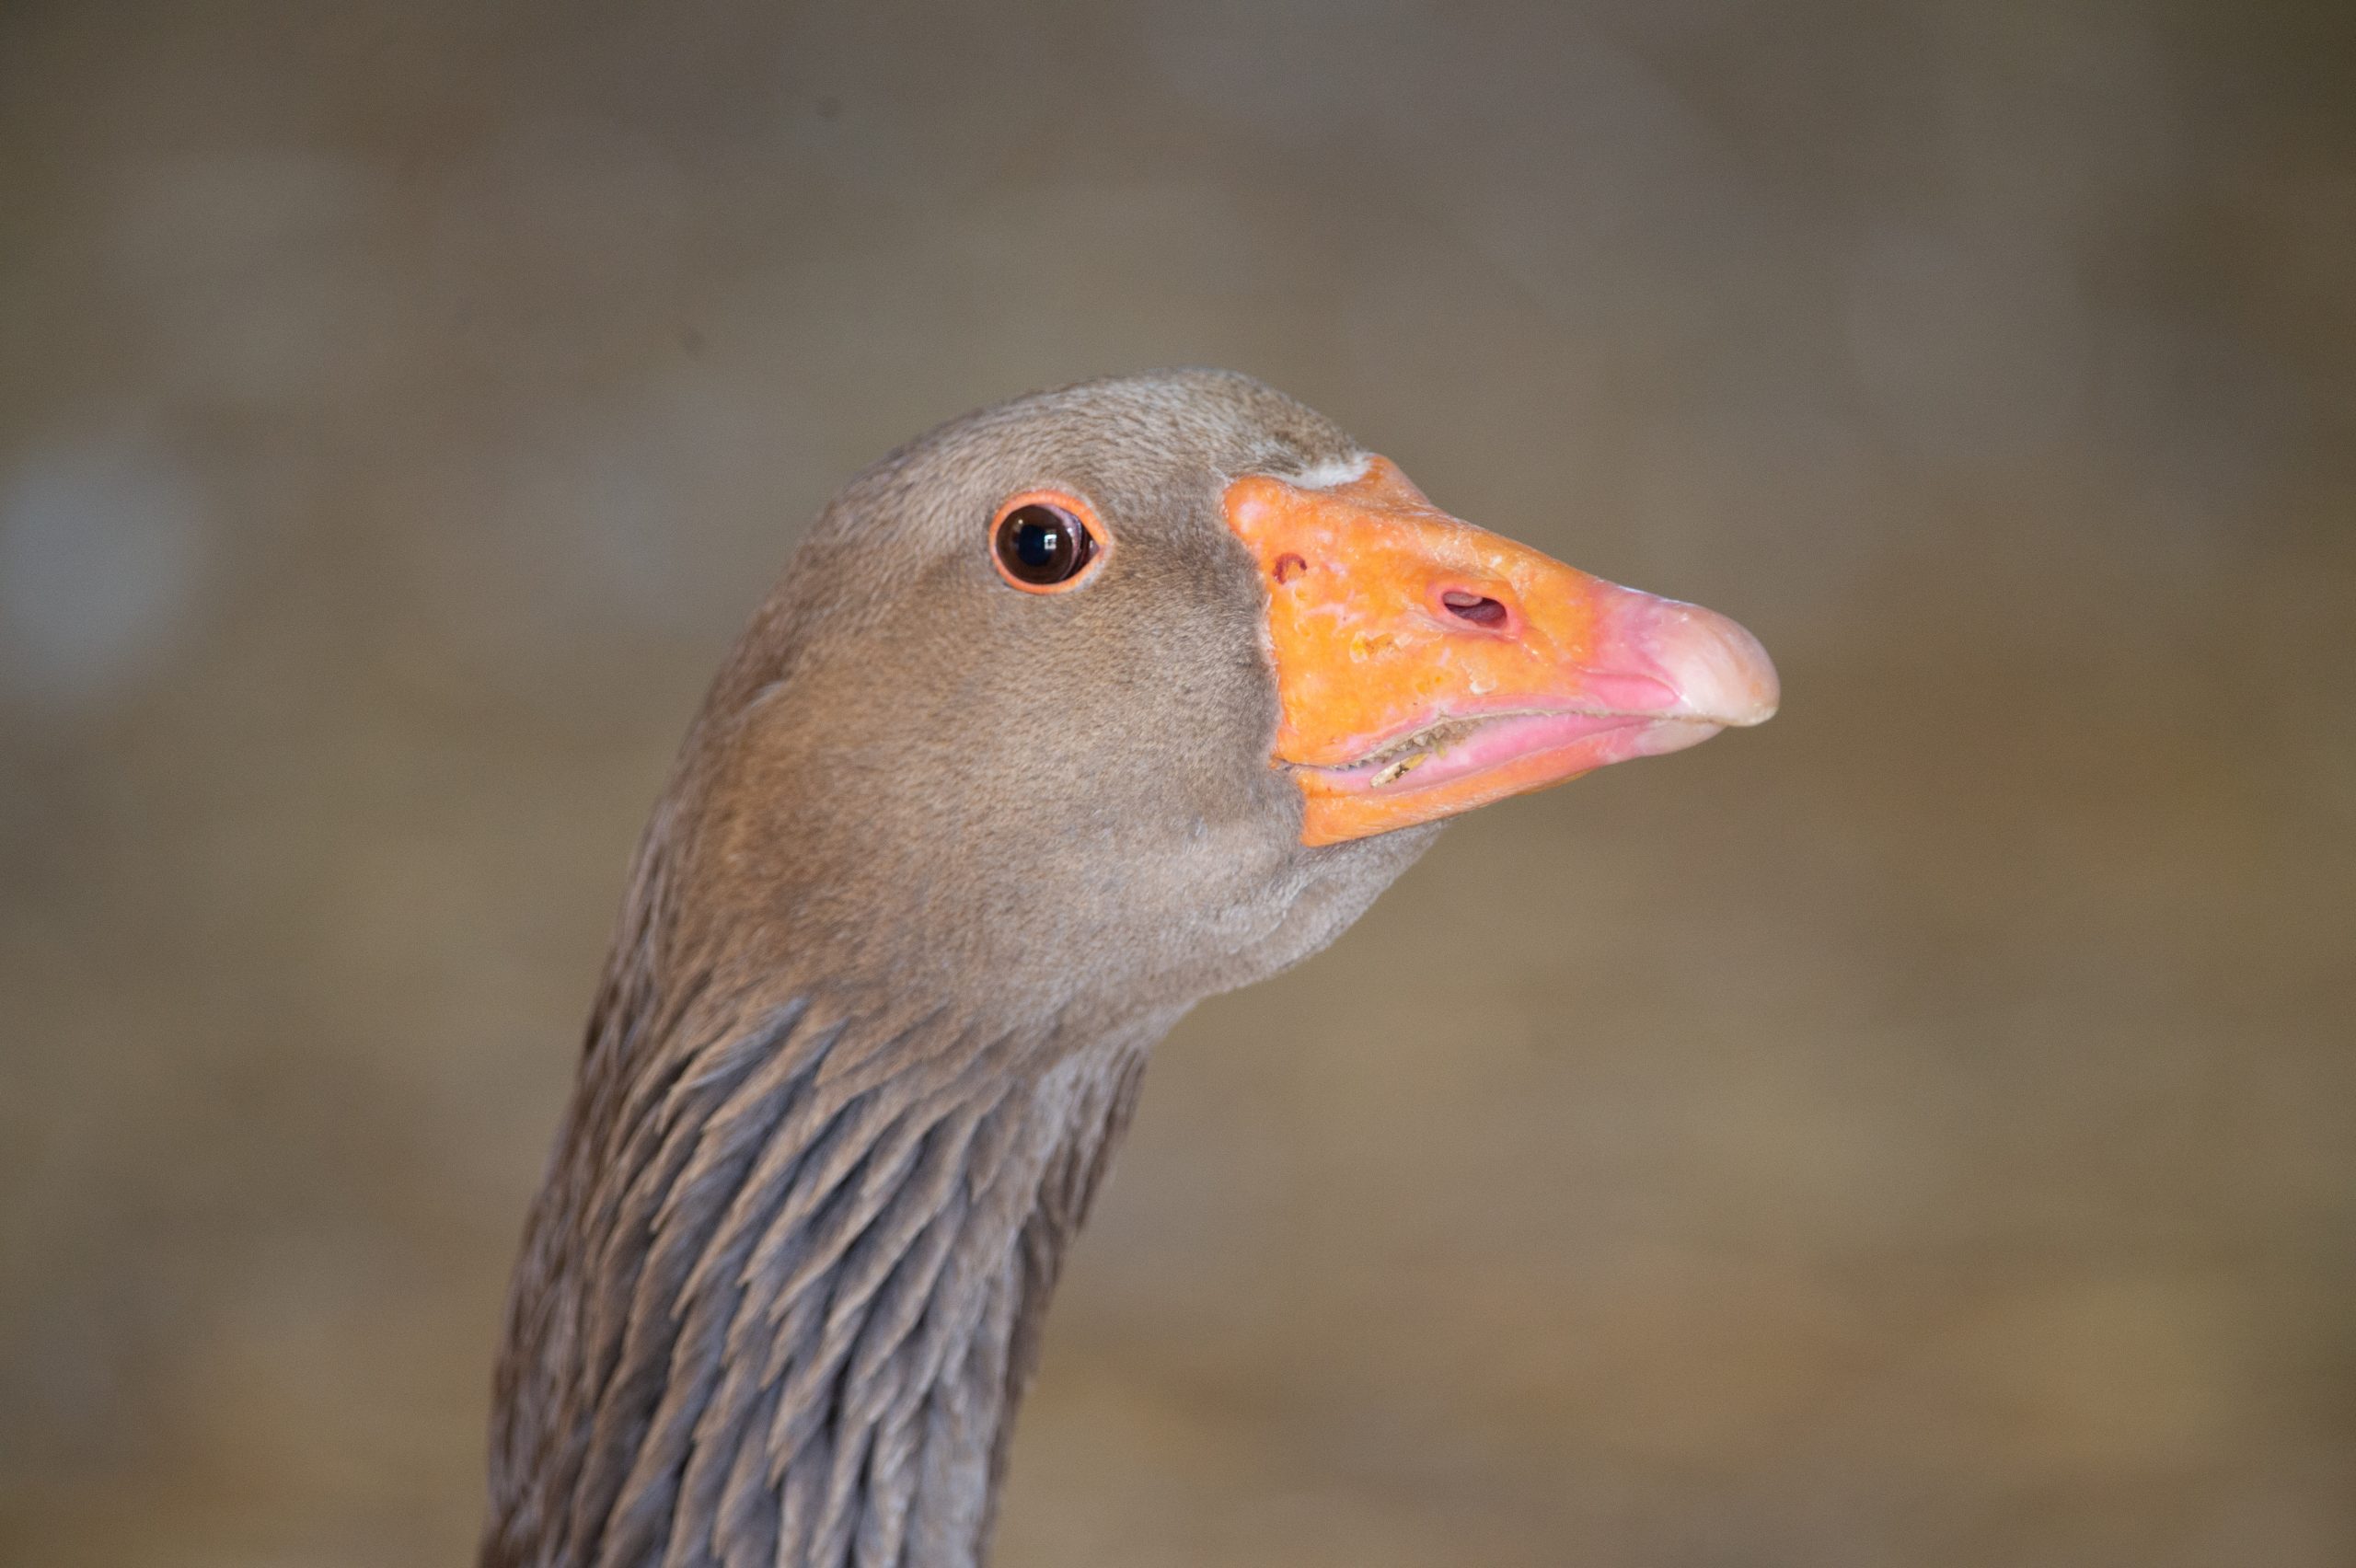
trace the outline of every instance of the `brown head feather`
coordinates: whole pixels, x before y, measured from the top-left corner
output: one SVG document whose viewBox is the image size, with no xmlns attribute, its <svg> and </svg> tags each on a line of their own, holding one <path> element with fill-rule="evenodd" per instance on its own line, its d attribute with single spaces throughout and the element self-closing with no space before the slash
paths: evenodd
<svg viewBox="0 0 2356 1568">
<path fill-rule="evenodd" d="M 1300 795 L 1267 765 L 1277 716 L 1256 566 L 1221 518 L 1221 494 L 1239 474 L 1295 474 L 1355 457 L 1356 444 L 1318 414 L 1242 375 L 1190 370 L 1081 385 L 1007 403 L 940 427 L 855 478 L 827 508 L 715 682 L 643 842 L 571 1107 L 519 1263 L 496 1394 L 488 1568 L 976 1563 L 983 1553 L 1009 1416 L 1035 1358 L 1039 1314 L 1134 1100 L 1144 1053 L 1195 1000 L 1282 969 L 1332 940 L 1430 841 L 1430 827 L 1311 849 L 1300 844 Z M 1003 497 L 1043 487 L 1085 498 L 1114 537 L 1099 580 L 1069 594 L 1013 593 L 988 564 L 985 527 Z"/>
</svg>

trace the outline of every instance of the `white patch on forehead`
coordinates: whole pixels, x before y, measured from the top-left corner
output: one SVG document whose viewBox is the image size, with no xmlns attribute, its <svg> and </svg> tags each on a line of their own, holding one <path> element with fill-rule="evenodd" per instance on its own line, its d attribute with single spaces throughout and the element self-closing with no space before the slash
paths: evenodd
<svg viewBox="0 0 2356 1568">
<path fill-rule="evenodd" d="M 1369 468 L 1374 455 L 1359 451 L 1346 457 L 1324 460 L 1294 475 L 1284 476 L 1288 482 L 1300 489 L 1317 490 L 1329 490 L 1362 478 Z"/>
</svg>

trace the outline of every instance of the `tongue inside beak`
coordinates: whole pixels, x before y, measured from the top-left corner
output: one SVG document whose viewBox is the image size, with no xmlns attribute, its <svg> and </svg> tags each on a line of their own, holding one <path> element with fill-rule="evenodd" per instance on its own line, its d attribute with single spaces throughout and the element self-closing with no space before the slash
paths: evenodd
<svg viewBox="0 0 2356 1568">
<path fill-rule="evenodd" d="M 1559 783 L 1613 762 L 1684 749 L 1727 727 L 1759 724 L 1776 711 L 1778 678 L 1759 641 L 1735 622 L 1703 608 L 1616 586 L 1438 511 L 1387 459 L 1373 457 L 1362 477 L 1330 489 L 1310 489 L 1263 474 L 1236 479 L 1225 494 L 1228 522 L 1257 559 L 1269 596 L 1266 625 L 1281 709 L 1273 762 L 1291 771 L 1305 797 L 1304 843 L 1331 844 L 1450 815 L 1504 797 Z"/>
</svg>

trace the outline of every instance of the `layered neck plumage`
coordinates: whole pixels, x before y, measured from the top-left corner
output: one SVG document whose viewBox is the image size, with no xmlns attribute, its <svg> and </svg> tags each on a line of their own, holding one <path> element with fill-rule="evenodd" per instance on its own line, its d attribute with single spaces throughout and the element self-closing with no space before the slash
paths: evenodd
<svg viewBox="0 0 2356 1568">
<path fill-rule="evenodd" d="M 977 1029 L 953 1005 L 848 992 L 723 963 L 683 969 L 659 940 L 661 891 L 641 877 L 546 1185 L 529 1220 L 498 1379 L 485 1568 L 964 1567 L 984 1555 L 1012 1412 L 1035 1359 L 1038 1320 L 1134 1100 L 1147 1048 L 1175 1020 L 1172 1012 L 1067 1039 L 1052 1022 L 1023 1030 Z"/>
</svg>

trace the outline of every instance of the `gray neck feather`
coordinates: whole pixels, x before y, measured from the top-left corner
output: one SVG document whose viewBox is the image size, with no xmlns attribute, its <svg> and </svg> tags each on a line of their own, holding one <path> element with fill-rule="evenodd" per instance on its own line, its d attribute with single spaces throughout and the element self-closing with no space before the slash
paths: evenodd
<svg viewBox="0 0 2356 1568">
<path fill-rule="evenodd" d="M 1035 1362 L 1038 1318 L 1134 1101 L 1146 1051 L 1175 1017 L 1161 1015 L 1084 1042 L 978 1036 L 942 1011 L 911 1019 L 810 989 L 780 1001 L 717 997 L 710 976 L 660 992 L 642 965 L 625 964 L 602 998 L 580 1085 L 526 1236 L 500 1368 L 484 1568 L 964 1568 L 984 1556 L 1012 1411 Z"/>
</svg>

